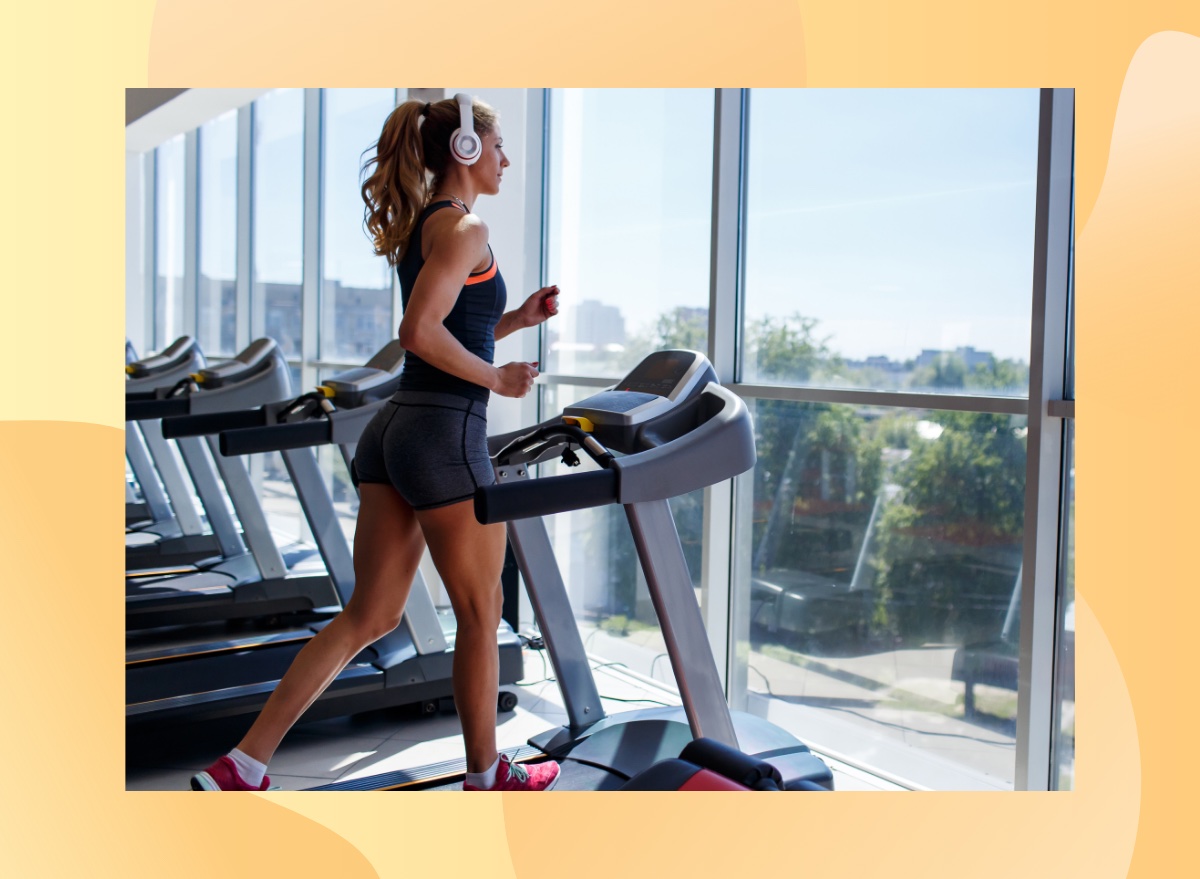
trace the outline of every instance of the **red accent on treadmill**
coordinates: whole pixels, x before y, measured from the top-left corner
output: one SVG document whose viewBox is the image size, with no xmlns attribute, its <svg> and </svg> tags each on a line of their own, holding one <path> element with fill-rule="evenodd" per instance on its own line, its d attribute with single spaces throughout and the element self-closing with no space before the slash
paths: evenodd
<svg viewBox="0 0 1200 879">
<path fill-rule="evenodd" d="M 719 790 L 746 791 L 750 789 L 719 774 L 706 769 L 701 769 L 679 788 L 679 790 Z"/>
</svg>

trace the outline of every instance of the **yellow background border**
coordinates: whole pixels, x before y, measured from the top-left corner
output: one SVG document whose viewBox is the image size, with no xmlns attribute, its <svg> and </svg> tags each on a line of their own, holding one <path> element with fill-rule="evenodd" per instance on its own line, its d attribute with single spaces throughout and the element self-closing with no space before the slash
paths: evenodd
<svg viewBox="0 0 1200 879">
<path fill-rule="evenodd" d="M 0 512 L 11 603 L 1 621 L 5 708 L 0 870 L 6 875 L 364 875 L 474 874 L 530 877 L 552 872 L 699 875 L 763 870 L 821 876 L 1179 875 L 1190 856 L 1193 704 L 1184 674 L 1198 602 L 1185 556 L 1196 516 L 1188 355 L 1195 346 L 1200 134 L 1200 6 L 1157 0 L 1108 8 L 1089 3 L 836 2 L 486 3 L 468 0 L 442 5 L 168 0 L 99 4 L 26 2 L 9 8 L 4 69 L 12 98 L 2 144 L 6 197 L 0 246 L 7 275 L 1 345 L 10 391 L 0 435 L 6 465 Z M 118 361 L 123 328 L 123 89 L 150 86 L 355 86 L 470 81 L 506 86 L 1070 86 L 1077 89 L 1077 203 L 1079 438 L 1078 790 L 1065 794 L 842 794 L 835 797 L 739 800 L 692 795 L 568 796 L 549 801 L 433 797 L 416 806 L 393 796 L 284 794 L 222 799 L 123 792 L 118 552 L 121 436 Z M 52 399 L 21 378 L 34 368 L 59 395 Z"/>
</svg>

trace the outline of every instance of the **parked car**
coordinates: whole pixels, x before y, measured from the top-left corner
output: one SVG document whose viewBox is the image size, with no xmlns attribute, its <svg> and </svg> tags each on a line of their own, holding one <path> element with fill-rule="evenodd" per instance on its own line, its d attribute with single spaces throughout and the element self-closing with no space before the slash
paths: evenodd
<svg viewBox="0 0 1200 879">
<path fill-rule="evenodd" d="M 844 632 L 859 635 L 865 633 L 870 614 L 869 589 L 851 589 L 847 578 L 791 569 L 771 569 L 753 577 L 751 583 L 751 624 L 770 635 L 810 636 L 836 632 Z"/>
</svg>

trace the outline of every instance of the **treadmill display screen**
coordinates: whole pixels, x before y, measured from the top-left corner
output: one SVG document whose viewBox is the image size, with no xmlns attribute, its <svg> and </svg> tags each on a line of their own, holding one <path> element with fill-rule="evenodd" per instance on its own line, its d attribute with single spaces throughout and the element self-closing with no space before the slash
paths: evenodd
<svg viewBox="0 0 1200 879">
<path fill-rule="evenodd" d="M 685 375 L 695 361 L 695 356 L 688 352 L 657 352 L 645 358 L 617 387 L 616 390 L 633 391 L 668 396 Z"/>
</svg>

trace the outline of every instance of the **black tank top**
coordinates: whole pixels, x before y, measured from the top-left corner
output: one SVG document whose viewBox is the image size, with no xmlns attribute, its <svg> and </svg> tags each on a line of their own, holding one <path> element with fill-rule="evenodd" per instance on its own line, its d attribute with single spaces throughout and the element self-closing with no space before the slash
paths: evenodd
<svg viewBox="0 0 1200 879">
<path fill-rule="evenodd" d="M 466 349 L 490 364 L 494 361 L 494 331 L 506 305 L 506 288 L 489 245 L 490 264 L 484 271 L 471 273 L 443 324 Z M 487 389 L 441 370 L 409 351 L 405 355 L 400 384 L 400 390 L 434 391 L 451 393 L 484 403 L 490 398 Z M 462 210 L 455 202 L 441 201 L 429 205 L 422 213 L 397 268 L 401 289 L 403 307 L 407 308 L 416 280 L 423 265 L 421 233 L 424 223 L 435 211 L 447 207 Z"/>
</svg>

